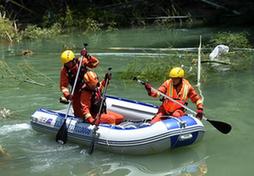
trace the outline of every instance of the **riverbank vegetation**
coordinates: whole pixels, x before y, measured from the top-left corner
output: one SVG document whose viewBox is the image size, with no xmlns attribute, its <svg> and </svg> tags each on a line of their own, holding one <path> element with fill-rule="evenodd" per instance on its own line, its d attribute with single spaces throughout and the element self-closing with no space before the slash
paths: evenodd
<svg viewBox="0 0 254 176">
<path fill-rule="evenodd" d="M 15 21 L 12 21 L 7 17 L 5 12 L 1 12 L 0 10 L 0 40 L 9 40 L 11 42 L 14 40 L 12 39 L 17 39 L 18 30 Z"/>
<path fill-rule="evenodd" d="M 205 6 L 196 2 L 170 1 L 151 2 L 149 1 L 124 1 L 120 0 L 116 1 L 99 2 L 91 1 L 76 1 L 76 3 L 69 1 L 48 1 L 43 2 L 37 1 L 31 4 L 21 1 L 9 1 L 0 6 L 0 40 L 6 40 L 10 42 L 19 42 L 24 40 L 50 39 L 60 35 L 68 35 L 69 33 L 78 32 L 84 34 L 92 33 L 109 32 L 132 27 L 145 28 L 152 25 L 157 27 L 171 30 L 177 27 L 184 28 L 190 28 L 200 26 L 214 25 L 214 22 L 219 25 L 224 24 L 238 24 L 249 19 L 245 12 L 250 12 L 247 7 L 243 7 L 239 4 L 227 2 L 220 10 L 211 10 L 209 5 Z M 245 51 L 233 50 L 239 48 L 252 48 L 251 35 L 244 31 L 238 32 L 229 32 L 220 32 L 205 40 L 203 44 L 204 48 L 210 48 L 210 50 L 217 45 L 222 44 L 229 46 L 230 52 L 220 57 L 220 60 L 212 63 L 209 59 L 207 51 L 202 50 L 202 61 L 203 67 L 202 69 L 204 80 L 209 71 L 214 70 L 219 71 L 248 69 L 253 61 L 248 52 Z M 126 70 L 121 73 L 122 79 L 129 79 L 134 76 L 149 80 L 155 80 L 159 78 L 163 80 L 167 78 L 168 70 L 173 66 L 183 65 L 187 72 L 189 78 L 195 80 L 197 59 L 198 57 L 197 53 L 189 52 L 176 52 L 165 58 L 159 57 L 151 58 L 147 64 L 141 59 L 135 59 L 130 62 Z M 232 23 L 232 18 L 220 18 L 225 15 L 233 16 L 236 23 Z M 202 15 L 202 10 L 208 12 L 207 16 Z M 239 11 L 234 11 L 234 7 L 238 7 Z M 172 45 L 164 47 L 176 47 Z M 21 13 L 17 13 L 19 9 Z"/>
<path fill-rule="evenodd" d="M 168 79 L 168 74 L 171 69 L 176 66 L 182 66 L 186 72 L 186 78 L 196 83 L 197 75 L 197 62 L 198 54 L 188 52 L 182 53 L 178 53 L 172 54 L 166 57 L 160 57 L 158 52 L 158 57 L 155 57 L 144 60 L 143 58 L 137 58 L 130 61 L 126 68 L 121 74 L 121 78 L 124 79 L 129 80 L 136 76 L 140 78 L 145 80 L 162 82 L 164 80 Z M 238 71 L 252 69 L 254 64 L 253 52 L 239 51 L 234 50 L 228 53 L 227 53 L 222 56 L 220 56 L 218 60 L 214 61 L 209 60 L 209 53 L 206 51 L 201 52 L 201 59 L 202 69 L 201 80 L 205 82 L 210 72 L 222 72 L 229 71 L 233 72 Z"/>
<path fill-rule="evenodd" d="M 112 21 L 108 24 L 107 29 L 103 28 L 103 24 L 100 23 L 92 18 L 87 18 L 82 20 L 76 21 L 71 11 L 67 9 L 65 16 L 59 19 L 59 21 L 50 25 L 46 25 L 49 19 L 45 19 L 46 23 L 43 28 L 37 25 L 33 25 L 29 24 L 24 29 L 18 29 L 17 25 L 15 20 L 11 20 L 7 17 L 5 12 L 0 12 L 0 40 L 9 40 L 10 42 L 15 41 L 19 41 L 27 39 L 35 39 L 52 38 L 62 34 L 67 34 L 71 31 L 80 30 L 78 31 L 84 34 L 92 32 L 97 33 L 101 31 L 109 31 L 107 32 L 118 30 L 116 23 Z M 245 32 L 241 32 L 237 33 L 233 32 L 220 32 L 210 38 L 207 44 L 208 47 L 217 45 L 223 43 L 229 47 L 240 48 L 247 48 L 252 47 L 250 42 L 248 38 L 249 34 Z M 165 28 L 169 28 L 169 30 L 173 28 L 173 26 L 168 26 L 172 23 L 166 20 L 159 22 L 157 20 L 156 25 L 158 27 Z"/>
<path fill-rule="evenodd" d="M 218 33 L 211 38 L 203 44 L 204 48 L 201 53 L 202 73 L 202 80 L 205 81 L 209 72 L 214 71 L 218 72 L 229 71 L 238 71 L 252 69 L 254 64 L 253 49 L 247 49 L 251 47 L 250 41 L 248 39 L 248 34 L 244 32 L 236 33 L 226 32 Z M 168 78 L 168 73 L 171 68 L 175 66 L 182 66 L 186 71 L 186 78 L 196 82 L 197 76 L 196 77 L 197 72 L 198 52 L 191 52 L 187 51 L 182 52 L 178 51 L 179 52 L 172 53 L 166 57 L 160 57 L 160 53 L 158 53 L 158 56 L 148 60 L 141 59 L 137 59 L 131 60 L 127 67 L 125 71 L 121 73 L 122 79 L 130 79 L 133 77 L 137 76 L 140 78 L 152 81 L 162 81 Z M 209 58 L 210 51 L 216 46 L 221 44 L 227 45 L 230 48 L 229 52 L 219 56 L 214 61 Z"/>
<path fill-rule="evenodd" d="M 18 42 L 22 40 L 29 39 L 36 39 L 51 38 L 61 34 L 61 29 L 60 25 L 56 23 L 51 26 L 52 27 L 43 28 L 36 25 L 31 25 L 25 26 L 27 27 L 22 30 L 18 30 L 16 22 L 11 20 L 7 17 L 5 12 L 1 13 L 0 11 L 0 40 L 6 40 L 10 42 Z"/>
<path fill-rule="evenodd" d="M 0 8 L 0 20 L 1 24 L 0 35 L 0 39 L 5 39 L 18 41 L 21 39 L 35 39 L 28 34 L 34 34 L 36 38 L 49 38 L 61 34 L 65 34 L 70 32 L 77 31 L 85 33 L 90 32 L 108 31 L 117 30 L 123 28 L 155 26 L 159 26 L 165 28 L 188 28 L 198 26 L 238 26 L 252 24 L 251 14 L 254 13 L 251 7 L 254 3 L 250 0 L 243 3 L 236 0 L 209 3 L 209 1 L 169 1 L 163 0 L 154 2 L 146 0 L 141 1 L 137 0 L 121 0 L 99 1 L 87 1 L 79 0 L 75 1 L 63 0 L 28 1 L 13 0 L 1 3 Z"/>
<path fill-rule="evenodd" d="M 248 38 L 249 36 L 249 34 L 245 32 L 234 33 L 230 32 L 220 32 L 216 34 L 208 41 L 207 47 L 211 47 L 216 46 L 223 43 L 225 45 L 229 46 L 231 48 L 250 48 L 252 47 L 250 42 Z"/>
<path fill-rule="evenodd" d="M 249 34 L 245 32 L 219 32 L 211 37 L 210 39 L 204 41 L 203 47 L 207 49 L 202 51 L 202 80 L 205 80 L 210 71 L 227 71 L 225 70 L 237 71 L 245 69 L 249 69 L 253 62 L 253 58 L 251 58 L 249 53 L 245 51 L 234 50 L 234 48 L 248 48 L 252 47 L 248 38 Z M 171 54 L 166 58 L 158 56 L 145 61 L 142 59 L 135 59 L 131 60 L 126 69 L 121 74 L 121 78 L 128 80 L 135 76 L 144 79 L 152 81 L 160 81 L 164 80 L 168 77 L 167 72 L 174 66 L 183 65 L 187 73 L 187 78 L 196 82 L 197 64 L 196 66 L 198 57 L 197 52 L 182 52 L 178 51 Z M 2 23 L 4 23 L 5 28 L 1 28 L 2 31 L 7 31 L 9 37 L 5 35 L 5 38 L 12 41 L 16 39 L 19 41 L 28 39 L 33 40 L 45 38 L 54 38 L 54 36 L 69 33 L 66 31 L 71 30 L 72 20 L 71 12 L 67 14 L 69 15 L 64 18 L 69 19 L 68 23 L 64 23 L 67 29 L 63 30 L 61 24 L 57 23 L 50 27 L 45 28 L 34 25 L 27 26 L 24 30 L 18 31 L 15 24 L 5 17 L 2 17 Z M 216 46 L 220 44 L 227 45 L 232 51 L 220 57 L 219 61 L 213 63 L 209 60 L 207 48 L 211 51 Z M 88 28 L 84 28 L 83 33 L 90 32 L 98 33 L 103 30 L 97 22 L 90 19 L 86 19 L 87 27 Z M 117 30 L 113 26 L 111 30 Z M 70 46 L 66 46 L 67 48 L 71 48 Z M 175 47 L 172 44 L 170 47 Z M 20 80 L 24 82 L 24 79 Z M 33 79 L 32 82 L 36 82 Z"/>
</svg>

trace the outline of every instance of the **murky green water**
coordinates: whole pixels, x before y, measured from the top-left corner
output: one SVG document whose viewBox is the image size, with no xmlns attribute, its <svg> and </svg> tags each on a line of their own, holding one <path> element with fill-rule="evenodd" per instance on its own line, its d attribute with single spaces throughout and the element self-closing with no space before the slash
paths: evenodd
<svg viewBox="0 0 254 176">
<path fill-rule="evenodd" d="M 152 103 L 159 104 L 158 100 L 150 99 L 142 87 L 131 81 L 124 81 L 119 79 L 119 72 L 126 68 L 126 64 L 137 56 L 148 60 L 152 57 L 137 54 L 125 53 L 117 54 L 113 51 L 105 48 L 114 47 L 164 47 L 173 43 L 179 46 L 192 47 L 195 42 L 198 47 L 199 35 L 206 37 L 211 33 L 212 29 L 190 30 L 171 30 L 167 31 L 155 30 L 125 30 L 109 34 L 93 35 L 89 37 L 80 36 L 64 37 L 48 41 L 29 42 L 10 46 L 0 44 L 0 52 L 1 60 L 7 63 L 16 79 L 5 76 L 0 79 L 0 108 L 10 110 L 11 115 L 7 118 L 3 118 L 3 113 L 0 119 L 0 143 L 8 152 L 10 156 L 0 156 L 0 163 L 1 175 L 23 176 L 30 175 L 44 176 L 49 175 L 73 175 L 77 176 L 86 175 L 181 175 L 187 173 L 194 175 L 200 175 L 201 170 L 210 176 L 219 175 L 224 176 L 253 175 L 254 143 L 252 130 L 254 125 L 253 114 L 253 105 L 254 69 L 247 70 L 239 73 L 233 72 L 212 74 L 208 75 L 208 81 L 202 84 L 202 90 L 205 97 L 205 111 L 208 118 L 212 118 L 230 123 L 234 127 L 230 135 L 224 135 L 219 132 L 208 123 L 204 122 L 207 130 L 203 140 L 197 144 L 150 156 L 126 156 L 96 151 L 90 156 L 84 153 L 87 148 L 71 143 L 62 146 L 56 143 L 53 138 L 49 138 L 46 134 L 41 134 L 31 129 L 29 122 L 31 114 L 39 107 L 44 107 L 52 109 L 61 109 L 66 107 L 58 102 L 60 94 L 58 86 L 60 64 L 59 57 L 62 47 L 66 41 L 81 48 L 83 42 L 89 42 L 89 51 L 98 57 L 101 63 L 97 71 L 101 77 L 110 65 L 113 69 L 113 80 L 108 90 L 109 94 Z M 35 54 L 27 57 L 18 55 L 22 49 L 31 49 Z M 39 84 L 31 83 L 31 79 Z M 23 81 L 29 77 L 29 82 Z M 153 83 L 154 87 L 160 83 Z"/>
</svg>

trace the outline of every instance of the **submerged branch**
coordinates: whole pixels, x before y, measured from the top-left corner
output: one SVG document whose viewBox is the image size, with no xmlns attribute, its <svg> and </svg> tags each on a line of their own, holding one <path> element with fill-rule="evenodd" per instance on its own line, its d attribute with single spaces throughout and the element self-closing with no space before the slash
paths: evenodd
<svg viewBox="0 0 254 176">
<path fill-rule="evenodd" d="M 185 48 L 141 48 L 125 47 L 109 47 L 111 48 L 107 48 L 105 49 L 112 50 L 123 50 L 132 51 L 130 50 L 135 51 L 150 51 L 148 50 L 153 51 L 196 51 L 199 49 L 195 47 Z"/>
<path fill-rule="evenodd" d="M 217 63 L 225 65 L 233 65 L 231 63 L 222 61 L 214 60 L 204 60 L 200 62 L 203 63 Z"/>
<path fill-rule="evenodd" d="M 10 42 L 14 42 L 13 41 L 11 37 L 7 31 L 5 31 L 6 34 Z"/>
<path fill-rule="evenodd" d="M 41 86 L 45 86 L 45 84 L 39 83 L 33 80 L 26 79 L 25 81 L 24 79 L 24 82 L 33 84 Z"/>
</svg>

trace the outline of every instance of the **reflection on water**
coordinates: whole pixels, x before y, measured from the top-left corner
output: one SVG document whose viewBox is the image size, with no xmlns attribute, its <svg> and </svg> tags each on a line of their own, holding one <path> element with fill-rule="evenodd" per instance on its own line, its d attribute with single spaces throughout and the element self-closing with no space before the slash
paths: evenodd
<svg viewBox="0 0 254 176">
<path fill-rule="evenodd" d="M 207 156 L 201 156 L 194 150 L 191 149 L 187 151 L 182 151 L 176 154 L 169 152 L 162 154 L 154 155 L 143 157 L 134 157 L 114 155 L 110 154 L 103 157 L 96 156 L 97 167 L 89 170 L 88 175 L 108 175 L 113 176 L 122 175 L 135 176 L 139 175 L 171 176 L 205 176 L 208 172 L 208 168 L 206 162 Z"/>
<path fill-rule="evenodd" d="M 6 125 L 1 126 L 0 131 L 0 135 L 10 135 L 12 133 L 17 132 L 28 129 L 31 129 L 31 126 L 29 124 L 23 123 L 22 124 Z"/>
<path fill-rule="evenodd" d="M 121 164 L 119 162 L 103 164 L 101 167 L 104 168 L 109 168 L 108 170 L 102 171 L 103 176 L 104 175 L 115 175 L 115 173 L 121 173 L 126 172 L 128 176 L 144 175 L 159 176 L 163 175 L 182 176 L 202 176 L 206 175 L 208 170 L 207 165 L 205 161 L 205 159 L 202 160 L 197 162 L 191 162 L 180 167 L 171 170 L 169 169 L 166 171 L 159 171 L 154 172 L 149 169 L 135 163 L 130 163 L 126 162 Z"/>
</svg>

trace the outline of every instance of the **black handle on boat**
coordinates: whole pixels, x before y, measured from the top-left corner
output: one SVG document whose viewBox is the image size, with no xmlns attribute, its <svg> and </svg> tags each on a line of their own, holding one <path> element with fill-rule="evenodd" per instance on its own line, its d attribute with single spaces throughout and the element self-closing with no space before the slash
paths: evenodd
<svg viewBox="0 0 254 176">
<path fill-rule="evenodd" d="M 231 130 L 232 128 L 230 124 L 220 121 L 216 121 L 214 120 L 208 119 L 205 117 L 202 118 L 207 121 L 212 125 L 218 130 L 224 134 L 228 134 Z M 182 104 L 178 102 L 172 98 L 168 96 L 163 93 L 152 87 L 151 89 L 156 92 L 158 93 L 165 98 L 166 98 L 181 106 L 192 113 L 196 115 L 197 113 L 193 110 Z M 142 84 L 143 86 L 145 83 L 145 82 L 141 80 L 140 80 L 136 77 L 135 77 L 132 79 Z"/>
<path fill-rule="evenodd" d="M 68 136 L 68 129 L 70 125 L 71 122 L 69 122 L 68 128 L 66 125 L 66 121 L 71 107 L 72 101 L 69 101 L 66 114 L 65 115 L 64 121 L 62 125 L 58 131 L 56 135 L 56 142 L 63 144 L 65 144 L 67 142 Z M 83 57 L 81 57 L 81 58 L 78 69 L 75 79 L 72 89 L 71 94 L 71 96 L 73 96 L 76 86 L 77 82 L 81 67 L 83 59 Z M 87 48 L 85 47 L 89 44 L 84 43 L 84 47 Z"/>
<path fill-rule="evenodd" d="M 106 99 L 106 94 L 109 81 L 109 79 L 106 79 L 105 87 L 103 93 L 102 99 L 99 109 L 99 111 L 95 119 L 95 121 L 99 121 L 100 119 L 100 117 L 102 113 L 102 108 Z M 92 154 L 93 153 L 95 144 L 95 140 L 97 136 L 98 124 L 95 124 L 95 126 L 92 133 L 92 140 L 90 146 L 88 150 L 88 154 Z M 109 66 L 107 73 L 108 74 L 110 74 L 110 72 L 112 68 L 110 67 Z"/>
</svg>

